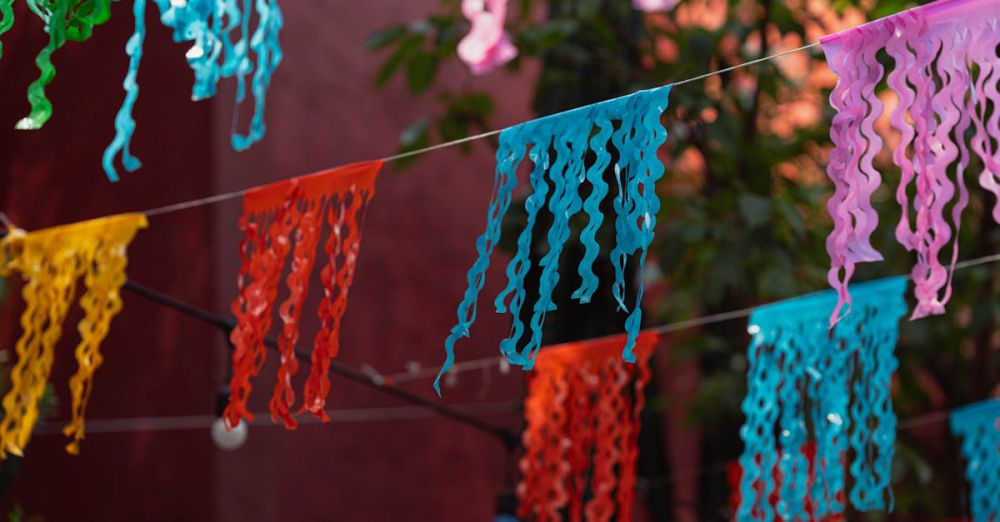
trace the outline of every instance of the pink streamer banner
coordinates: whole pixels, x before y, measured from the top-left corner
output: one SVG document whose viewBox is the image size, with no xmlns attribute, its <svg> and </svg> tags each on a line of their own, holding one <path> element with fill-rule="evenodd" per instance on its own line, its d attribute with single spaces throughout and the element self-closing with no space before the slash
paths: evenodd
<svg viewBox="0 0 1000 522">
<path fill-rule="evenodd" d="M 884 110 L 874 90 L 884 78 L 900 101 L 891 115 L 891 124 L 901 137 L 892 159 L 902 172 L 895 199 L 902 206 L 902 216 L 896 227 L 896 240 L 918 256 L 912 272 L 917 302 L 912 319 L 943 313 L 951 294 L 951 274 L 958 257 L 958 230 L 970 196 L 963 179 L 974 152 L 985 166 L 978 176 L 981 186 L 997 196 L 992 216 L 1000 224 L 1000 93 L 997 88 L 1000 72 L 996 50 L 1000 40 L 1000 4 L 992 0 L 941 0 L 824 38 L 821 42 L 829 64 L 840 80 L 831 94 L 831 104 L 837 112 L 830 130 L 833 144 L 827 171 L 836 191 L 826 205 L 835 225 L 826 242 L 832 265 L 827 278 L 840 297 L 830 319 L 831 327 L 850 311 L 851 298 L 847 288 L 857 263 L 883 260 L 870 241 L 879 219 L 870 199 L 883 180 L 872 162 L 884 144 L 873 126 Z M 895 65 L 887 77 L 876 55 L 884 49 Z M 943 249 L 948 265 L 941 263 Z"/>
</svg>

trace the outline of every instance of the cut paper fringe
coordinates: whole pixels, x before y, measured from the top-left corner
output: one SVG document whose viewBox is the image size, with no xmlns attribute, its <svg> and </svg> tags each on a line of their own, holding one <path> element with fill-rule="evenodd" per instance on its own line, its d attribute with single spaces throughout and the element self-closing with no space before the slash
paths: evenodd
<svg viewBox="0 0 1000 522">
<path fill-rule="evenodd" d="M 77 280 L 82 277 L 86 290 L 79 300 L 84 315 L 78 326 L 80 339 L 75 352 L 79 368 L 70 381 L 71 401 L 71 421 L 63 433 L 71 439 L 65 450 L 74 455 L 79 452 L 79 441 L 84 438 L 84 416 L 95 372 L 104 360 L 98 348 L 108 333 L 111 319 L 122 309 L 119 288 L 125 283 L 126 249 L 138 231 L 148 225 L 143 214 L 125 214 L 27 233 L 19 230 L 10 231 L 0 242 L 0 275 L 18 274 L 25 282 L 22 292 L 26 307 L 20 321 L 23 332 L 16 344 L 17 361 L 10 374 L 10 389 L 3 399 L 4 416 L 0 424 L 0 458 L 6 458 L 7 454 L 22 456 L 39 414 L 39 401 L 43 396 L 55 357 L 55 347 L 61 337 L 63 324 L 76 292 Z"/>
<path fill-rule="evenodd" d="M 727 464 L 726 481 L 730 489 L 729 505 L 733 514 L 732 521 L 741 521 L 736 515 L 742 502 L 740 484 L 744 473 L 737 460 Z M 816 483 L 816 443 L 807 441 L 802 447 L 801 455 L 808 464 L 806 488 L 811 490 Z M 804 501 L 805 518 L 794 518 L 789 520 L 796 520 L 816 522 L 842 522 L 846 520 L 841 512 L 828 513 L 822 517 L 815 516 L 815 505 L 811 498 L 807 497 Z M 779 496 L 784 480 L 780 468 L 775 468 L 770 484 L 773 484 L 768 502 L 772 510 L 776 510 L 781 500 Z M 760 499 L 766 481 L 757 481 L 754 485 L 756 493 Z M 779 451 L 776 457 L 779 462 L 783 460 L 784 454 Z M 838 492 L 839 503 L 843 504 L 843 492 Z"/>
<path fill-rule="evenodd" d="M 545 348 L 538 357 L 535 371 L 531 374 L 524 407 L 527 426 L 523 435 L 524 454 L 520 463 L 522 479 L 517 489 L 520 517 L 538 522 L 562 521 L 564 509 L 571 522 L 588 521 L 632 520 L 631 511 L 636 484 L 640 414 L 644 405 L 644 387 L 650 381 L 649 359 L 658 341 L 656 334 L 644 332 L 638 336 L 635 352 L 638 358 L 635 365 L 627 364 L 620 359 L 620 348 L 625 339 L 619 336 L 593 341 L 574 342 Z"/>
<path fill-rule="evenodd" d="M 883 260 L 869 242 L 879 218 L 871 203 L 871 196 L 881 183 L 881 176 L 872 163 L 884 144 L 873 127 L 884 108 L 874 90 L 884 78 L 900 100 L 890 119 L 892 124 L 902 138 L 892 157 L 903 173 L 895 197 L 902 208 L 902 217 L 896 228 L 896 240 L 918 255 L 912 273 L 918 302 L 911 318 L 943 313 L 951 294 L 951 274 L 958 257 L 957 239 L 962 213 L 970 198 L 963 179 L 973 151 L 984 164 L 979 183 L 998 198 L 992 216 L 1000 224 L 1000 93 L 997 88 L 1000 63 L 995 49 L 1000 42 L 1000 4 L 989 0 L 942 0 L 824 38 L 821 42 L 829 64 L 840 80 L 830 96 L 836 112 L 830 132 L 833 145 L 827 171 L 836 189 L 827 206 L 835 226 L 826 243 L 832 264 L 828 279 L 840 296 L 830 320 L 831 326 L 850 310 L 851 298 L 847 288 L 857 263 Z M 876 55 L 883 49 L 896 62 L 888 77 Z M 941 251 L 951 243 L 947 268 L 940 260 Z"/>
<path fill-rule="evenodd" d="M 110 17 L 110 0 L 26 0 L 29 9 L 42 20 L 45 32 L 48 36 L 48 43 L 38 54 L 35 61 L 40 73 L 39 77 L 28 87 L 27 95 L 31 108 L 29 115 L 18 121 L 15 128 L 24 130 L 39 129 L 52 117 L 53 107 L 45 92 L 47 86 L 54 80 L 56 69 L 52 62 L 52 55 L 68 41 L 84 41 L 90 38 L 95 26 L 105 23 Z M 0 37 L 9 30 L 14 22 L 13 0 L 0 0 Z M 0 57 L 3 49 L 0 43 Z"/>
<path fill-rule="evenodd" d="M 971 486 L 971 496 L 970 500 L 972 519 L 976 521 L 1000 521 L 1000 399 L 994 398 L 957 409 L 950 414 L 951 431 L 957 436 L 962 438 L 962 450 L 966 460 L 966 477 Z"/>
<path fill-rule="evenodd" d="M 640 11 L 649 12 L 668 11 L 674 8 L 678 4 L 680 0 L 632 0 L 632 7 Z"/>
<path fill-rule="evenodd" d="M 463 0 L 461 6 L 463 14 L 471 24 L 470 32 L 462 39 L 457 48 L 457 54 L 475 75 L 487 74 L 515 58 L 519 52 L 504 29 L 508 0 Z"/>
<path fill-rule="evenodd" d="M 232 306 L 238 324 L 229 336 L 233 345 L 231 395 L 223 416 L 229 428 L 236 427 L 241 419 L 254 419 L 246 407 L 251 388 L 250 379 L 258 375 L 266 359 L 265 339 L 270 329 L 280 281 L 290 253 L 292 261 L 285 281 L 289 296 L 277 307 L 282 324 L 277 343 L 281 358 L 277 382 L 270 404 L 272 419 L 282 421 L 287 428 L 297 427 L 292 410 L 295 398 L 290 382 L 298 367 L 295 350 L 299 335 L 299 322 L 325 221 L 328 229 L 323 251 L 327 259 L 321 273 L 324 295 L 318 310 L 321 327 L 315 338 L 310 371 L 304 390 L 302 410 L 326 422 L 325 403 L 330 386 L 328 375 L 330 363 L 339 351 L 339 330 L 360 247 L 362 223 L 368 204 L 374 193 L 374 182 L 383 162 L 375 161 L 345 166 L 252 189 L 244 195 L 244 212 L 240 224 L 244 237 L 240 245 L 241 265 L 238 282 L 239 294 Z"/>
<path fill-rule="evenodd" d="M 898 322 L 906 312 L 906 278 L 899 277 L 852 285 L 857 310 L 830 331 L 827 315 L 839 297 L 831 290 L 756 308 L 749 319 L 749 331 L 753 338 L 748 351 L 748 392 L 741 407 L 747 419 L 740 431 L 745 447 L 739 463 L 743 471 L 740 489 L 742 501 L 736 517 L 740 520 L 774 520 L 775 514 L 783 520 L 806 520 L 843 512 L 845 496 L 858 511 L 892 508 L 890 474 L 896 423 L 890 396 L 891 377 L 898 365 L 893 351 L 898 337 Z M 815 461 L 811 466 L 802 448 L 811 441 L 816 445 Z M 849 467 L 853 485 L 848 497 L 845 491 L 845 467 Z M 855 455 L 854 462 L 845 462 L 849 449 Z M 769 499 L 776 493 L 779 499 L 774 509 Z M 780 490 L 774 479 L 781 474 Z"/>
<path fill-rule="evenodd" d="M 582 210 L 590 219 L 579 238 L 586 250 L 578 269 L 583 282 L 572 296 L 582 303 L 588 303 L 600 283 L 591 268 L 601 249 L 595 237 L 604 219 L 600 206 L 610 191 L 604 176 L 613 159 L 610 149 L 617 152 L 614 165 L 617 193 L 614 197 L 616 243 L 610 255 L 617 276 L 612 292 L 622 310 L 630 310 L 625 301 L 625 266 L 629 257 L 638 254 L 638 265 L 641 271 L 651 241 L 660 204 L 654 186 L 665 170 L 656 152 L 668 135 L 659 119 L 667 106 L 670 85 L 556 114 L 506 129 L 500 135 L 495 183 L 488 213 L 486 232 L 476 240 L 477 259 L 467 274 L 468 287 L 457 313 L 459 321 L 445 341 L 446 359 L 434 386 L 440 394 L 440 379 L 454 363 L 454 346 L 458 339 L 468 336 L 476 315 L 477 302 L 493 250 L 500 238 L 502 220 L 510 205 L 517 182 L 517 170 L 526 154 L 534 166 L 530 175 L 531 194 L 526 198 L 527 224 L 518 237 L 516 254 L 507 267 L 508 286 L 494 299 L 498 313 L 509 312 L 513 321 L 511 334 L 499 347 L 510 363 L 531 369 L 542 342 L 542 325 L 546 313 L 557 308 L 551 296 L 560 278 L 558 271 L 560 255 L 570 235 L 570 219 Z M 554 220 L 547 233 L 549 249 L 540 262 L 539 299 L 531 305 L 530 334 L 524 347 L 519 348 L 526 327 L 519 318 L 526 299 L 524 281 L 530 268 L 530 252 L 533 230 L 538 214 L 546 205 Z M 623 358 L 634 363 L 633 349 L 641 326 L 641 284 L 626 322 L 627 337 L 624 343 Z M 585 181 L 592 189 L 585 201 L 580 194 Z"/>
<path fill-rule="evenodd" d="M 159 9 L 162 23 L 172 30 L 174 42 L 192 42 L 185 56 L 195 77 L 191 99 L 202 100 L 216 95 L 219 78 L 236 78 L 235 104 L 231 144 L 235 150 L 242 151 L 263 137 L 265 131 L 264 118 L 266 92 L 273 74 L 283 56 L 278 37 L 284 22 L 276 0 L 245 0 L 241 3 L 236 0 L 185 0 L 153 0 Z M 125 46 L 130 60 L 123 86 L 126 93 L 125 100 L 115 119 L 116 136 L 103 155 L 104 172 L 112 182 L 119 179 L 114 163 L 116 157 L 121 154 L 123 167 L 131 173 L 142 165 L 128 150 L 136 127 L 132 112 L 138 93 L 136 78 L 141 60 L 145 33 L 145 0 L 134 0 L 135 32 Z M 235 128 L 239 109 L 246 97 L 248 76 L 255 105 L 248 132 L 243 135 Z M 256 26 L 251 34 L 250 21 L 256 18 Z"/>
</svg>

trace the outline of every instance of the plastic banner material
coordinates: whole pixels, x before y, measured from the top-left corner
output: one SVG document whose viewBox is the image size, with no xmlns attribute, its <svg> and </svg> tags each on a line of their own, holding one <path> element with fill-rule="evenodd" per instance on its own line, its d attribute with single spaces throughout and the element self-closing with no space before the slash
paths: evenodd
<svg viewBox="0 0 1000 522">
<path fill-rule="evenodd" d="M 890 395 L 891 376 L 898 366 L 894 351 L 898 335 L 898 322 L 906 312 L 906 278 L 899 277 L 852 285 L 856 310 L 830 331 L 827 316 L 839 297 L 835 291 L 828 291 L 791 299 L 755 309 L 750 318 L 749 331 L 753 338 L 748 351 L 747 395 L 741 405 L 746 418 L 740 433 L 745 448 L 741 457 L 741 503 L 737 515 L 738 520 L 805 520 L 843 513 L 845 496 L 859 512 L 892 508 L 890 477 L 896 422 Z M 810 463 L 803 450 L 811 440 L 815 445 L 814 463 Z M 846 495 L 845 467 L 849 467 L 853 488 Z M 845 465 L 847 452 L 853 450 L 854 460 Z M 776 493 L 779 500 L 774 508 L 769 500 Z"/>
<path fill-rule="evenodd" d="M 992 522 L 1000 520 L 1000 397 L 955 409 L 950 416 L 951 431 L 962 440 L 962 451 L 966 460 L 966 477 L 971 487 L 970 501 L 972 518 L 975 522 Z"/>
<path fill-rule="evenodd" d="M 52 117 L 53 107 L 45 92 L 46 87 L 54 80 L 56 73 L 52 60 L 52 55 L 68 41 L 84 41 L 90 38 L 95 26 L 105 23 L 110 17 L 110 0 L 26 0 L 27 7 L 42 20 L 45 32 L 48 36 L 48 43 L 38 54 L 35 61 L 40 73 L 39 77 L 29 85 L 27 95 L 31 108 L 29 115 L 17 121 L 16 129 L 39 129 Z M 13 0 L 0 0 L 0 37 L 9 30 L 14 22 Z M 0 43 L 0 57 L 3 49 Z"/>
<path fill-rule="evenodd" d="M 870 199 L 883 180 L 872 162 L 884 145 L 874 126 L 884 107 L 874 91 L 884 79 L 900 101 L 891 116 L 892 125 L 900 133 L 900 142 L 892 157 L 903 173 L 895 195 L 903 215 L 896 228 L 896 239 L 918 257 L 912 272 L 917 300 L 912 319 L 942 313 L 951 293 L 951 274 L 958 257 L 957 239 L 962 214 L 970 198 L 963 179 L 973 153 L 983 162 L 979 183 L 998 197 L 992 216 L 1000 224 L 1000 134 L 996 107 L 1000 100 L 997 84 L 1000 62 L 995 50 L 1000 42 L 1000 5 L 990 0 L 941 0 L 824 38 L 821 42 L 830 66 L 840 79 L 829 100 L 836 111 L 831 130 L 833 145 L 827 171 L 836 189 L 827 206 L 835 226 L 826 243 L 832 263 L 828 279 L 840 295 L 830 320 L 833 325 L 850 309 L 851 301 L 848 285 L 857 263 L 880 261 L 882 257 L 869 241 L 879 219 Z M 896 65 L 887 77 L 878 55 L 884 49 Z M 939 257 L 948 249 L 946 265 Z"/>
<path fill-rule="evenodd" d="M 143 214 L 124 214 L 27 233 L 19 230 L 10 231 L 0 242 L 0 275 L 19 275 L 25 282 L 21 293 L 26 306 L 21 318 L 22 333 L 16 344 L 17 361 L 10 373 L 10 388 L 3 400 L 4 415 L 0 423 L 0 459 L 9 454 L 22 456 L 39 414 L 38 404 L 45 390 L 55 357 L 55 348 L 62 335 L 63 323 L 76 295 L 78 279 L 82 277 L 85 290 L 79 301 L 84 314 L 78 325 L 80 339 L 75 351 L 79 369 L 70 380 L 71 402 L 71 422 L 63 431 L 71 440 L 65 449 L 72 454 L 79 453 L 79 441 L 83 439 L 85 410 L 92 389 L 94 373 L 104 360 L 98 348 L 108 333 L 111 320 L 122 308 L 119 290 L 126 280 L 127 248 L 138 230 L 148 225 Z"/>
<path fill-rule="evenodd" d="M 461 7 L 463 14 L 471 24 L 470 32 L 461 40 L 457 48 L 458 57 L 469 67 L 473 74 L 479 75 L 486 74 L 505 64 L 517 56 L 518 52 L 504 28 L 508 0 L 463 0 Z"/>
<path fill-rule="evenodd" d="M 219 78 L 236 78 L 234 127 L 231 134 L 231 144 L 235 150 L 242 151 L 263 137 L 265 131 L 264 116 L 266 93 L 273 74 L 283 56 L 278 37 L 284 22 L 276 0 L 217 0 L 153 0 L 159 9 L 161 22 L 172 30 L 174 41 L 191 43 L 185 55 L 195 77 L 191 99 L 202 100 L 216 95 Z M 138 93 L 137 74 L 141 62 L 145 31 L 145 0 L 134 0 L 135 32 L 125 46 L 130 59 L 123 87 L 127 95 L 115 119 L 116 135 L 104 154 L 103 163 L 106 175 L 112 182 L 120 179 L 114 163 L 120 153 L 123 167 L 130 172 L 141 167 L 140 161 L 130 154 L 129 146 L 136 127 L 132 112 Z M 255 106 L 248 130 L 245 134 L 235 128 L 239 110 L 247 95 L 248 82 Z M 251 19 L 257 23 L 251 32 Z"/>
<path fill-rule="evenodd" d="M 250 380 L 258 375 L 266 359 L 265 339 L 270 329 L 281 277 L 290 256 L 290 269 L 285 281 L 289 296 L 277 307 L 282 325 L 277 341 L 281 359 L 277 382 L 270 404 L 272 419 L 282 421 L 287 428 L 297 427 L 292 410 L 295 398 L 290 382 L 298 367 L 295 349 L 299 336 L 299 322 L 318 248 L 325 232 L 321 277 L 324 294 L 318 310 L 321 328 L 314 340 L 310 374 L 305 385 L 303 410 L 325 421 L 325 402 L 330 386 L 328 375 L 330 362 L 339 352 L 339 330 L 360 247 L 363 218 L 374 191 L 374 182 L 383 162 L 375 161 L 349 165 L 252 189 L 244 195 L 244 211 L 240 224 L 244 236 L 240 246 L 241 264 L 238 281 L 239 293 L 231 306 L 238 322 L 229 338 L 233 344 L 231 394 L 224 415 L 228 427 L 236 427 L 241 419 L 254 419 L 246 407 L 251 388 Z"/>
<path fill-rule="evenodd" d="M 636 364 L 628 364 L 621 360 L 620 351 L 624 335 L 599 340 L 572 342 L 543 349 L 537 358 L 536 370 L 531 374 L 524 408 L 527 425 L 523 434 L 524 453 L 520 463 L 522 478 L 517 490 L 520 517 L 537 522 L 633 520 L 631 511 L 636 485 L 636 469 L 640 415 L 644 405 L 644 387 L 650 380 L 649 359 L 658 341 L 656 334 L 644 332 L 636 340 Z"/>
<path fill-rule="evenodd" d="M 486 232 L 476 240 L 477 259 L 467 274 L 468 287 L 457 311 L 458 321 L 445 342 L 446 359 L 434 387 L 439 391 L 440 378 L 454 364 L 456 341 L 467 336 L 475 318 L 479 293 L 483 287 L 491 256 L 501 234 L 501 225 L 517 185 L 517 170 L 526 155 L 533 165 L 530 175 L 531 192 L 525 201 L 528 222 L 518 236 L 516 253 L 507 268 L 508 286 L 495 298 L 496 311 L 512 316 L 512 332 L 501 344 L 501 351 L 511 363 L 530 370 L 542 342 L 542 326 L 546 313 L 557 309 L 552 296 L 559 279 L 559 259 L 570 234 L 570 220 L 582 210 L 589 220 L 579 239 L 586 249 L 578 270 L 583 282 L 572 297 L 587 304 L 600 283 L 591 268 L 601 249 L 595 238 L 603 222 L 602 202 L 608 197 L 614 210 L 616 242 L 610 253 L 616 277 L 612 292 L 622 310 L 628 311 L 623 356 L 626 361 L 635 361 L 633 351 L 641 323 L 641 284 L 634 303 L 625 303 L 626 263 L 634 256 L 641 271 L 652 239 L 660 203 L 654 185 L 665 170 L 656 152 L 667 136 L 660 117 L 668 104 L 669 85 L 557 114 L 505 129 L 500 135 L 495 182 L 488 213 Z M 538 301 L 526 303 L 525 279 L 531 267 L 530 250 L 537 217 L 546 205 L 554 220 L 547 231 L 548 251 L 539 263 L 540 273 Z M 520 318 L 523 305 L 532 308 L 528 337 L 524 341 L 525 327 Z M 615 188 L 603 180 L 607 168 L 614 168 Z M 589 195 L 584 199 L 582 191 L 589 184 Z"/>
</svg>

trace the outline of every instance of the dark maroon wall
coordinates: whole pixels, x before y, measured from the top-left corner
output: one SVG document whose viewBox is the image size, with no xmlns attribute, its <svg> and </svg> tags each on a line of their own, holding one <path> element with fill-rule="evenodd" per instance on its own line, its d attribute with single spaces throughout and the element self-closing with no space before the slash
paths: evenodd
<svg viewBox="0 0 1000 522">
<path fill-rule="evenodd" d="M 35 75 L 34 54 L 45 43 L 37 19 L 20 11 L 14 30 L 4 36 L 4 55 L 0 62 L 0 204 L 22 227 L 37 228 L 116 212 L 138 210 L 297 175 L 338 164 L 392 154 L 400 129 L 434 107 L 433 93 L 413 100 L 399 83 L 375 92 L 371 81 L 380 59 L 363 50 L 366 35 L 388 23 L 431 11 L 437 0 L 357 2 L 283 2 L 285 60 L 275 76 L 268 102 L 266 139 L 245 154 L 228 149 L 231 84 L 224 84 L 218 101 L 191 103 L 188 98 L 192 78 L 179 47 L 150 16 L 134 150 L 146 166 L 114 185 L 104 181 L 99 158 L 111 136 L 127 59 L 122 50 L 132 26 L 128 5 L 114 4 L 112 22 L 97 29 L 91 42 L 69 44 L 57 54 L 58 76 L 50 90 L 57 114 L 42 132 L 13 131 L 13 124 L 28 110 L 23 91 Z M 503 484 L 504 453 L 495 439 L 439 418 L 306 426 L 293 433 L 277 427 L 253 427 L 247 445 L 232 454 L 216 450 L 205 430 L 89 436 L 77 458 L 64 454 L 60 435 L 38 436 L 31 442 L 22 473 L 3 502 L 53 520 L 79 519 L 96 520 L 489 520 L 496 492 Z M 384 170 L 366 224 L 361 256 L 343 329 L 341 361 L 395 373 L 411 360 L 429 366 L 441 363 L 443 338 L 453 324 L 475 238 L 481 230 L 492 181 L 492 151 L 481 143 L 467 156 L 453 150 L 431 154 L 405 171 Z M 126 294 L 124 312 L 114 320 L 88 412 L 89 419 L 147 416 L 210 414 L 226 360 L 221 336 L 194 321 Z M 227 310 L 235 290 L 238 201 L 154 218 L 130 251 L 129 277 L 218 311 Z M 496 124 L 508 124 L 526 118 L 531 82 L 498 75 L 478 81 L 457 65 L 443 71 L 448 85 L 489 87 L 505 94 L 498 98 Z M 486 386 L 480 373 L 465 374 L 444 400 L 467 403 L 517 400 L 523 380 L 517 371 L 506 377 L 494 372 Z M 505 325 L 484 306 L 472 339 L 461 344 L 460 359 L 493 355 Z M 330 405 L 337 408 L 395 407 L 401 403 L 335 378 Z M 68 324 L 53 380 L 60 398 L 67 398 L 65 382 L 72 369 L 73 326 Z M 5 302 L 0 340 L 4 349 L 12 347 L 21 300 L 10 298 Z M 261 378 L 253 396 L 254 411 L 263 411 L 274 379 Z M 431 397 L 429 380 L 409 384 L 409 388 Z M 494 270 L 485 295 L 497 293 L 500 270 Z M 516 415 L 492 419 L 516 427 Z"/>
</svg>

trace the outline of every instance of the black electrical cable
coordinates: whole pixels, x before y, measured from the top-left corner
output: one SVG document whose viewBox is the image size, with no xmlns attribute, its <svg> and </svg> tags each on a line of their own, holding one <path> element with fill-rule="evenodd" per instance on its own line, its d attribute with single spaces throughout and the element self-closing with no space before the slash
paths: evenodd
<svg viewBox="0 0 1000 522">
<path fill-rule="evenodd" d="M 381 392 L 395 397 L 401 401 L 426 408 L 444 417 L 497 437 L 509 451 L 517 447 L 519 438 L 511 430 L 489 423 L 451 407 L 390 384 L 379 382 L 376 378 L 350 366 L 331 360 L 330 372 Z M 226 335 L 237 325 L 232 318 L 219 315 L 130 280 L 123 285 L 123 289 L 151 301 L 175 310 L 219 329 Z M 295 357 L 306 363 L 312 363 L 309 354 L 300 350 L 295 346 Z M 274 337 L 268 336 L 263 340 L 266 347 L 276 351 L 279 345 Z"/>
</svg>

